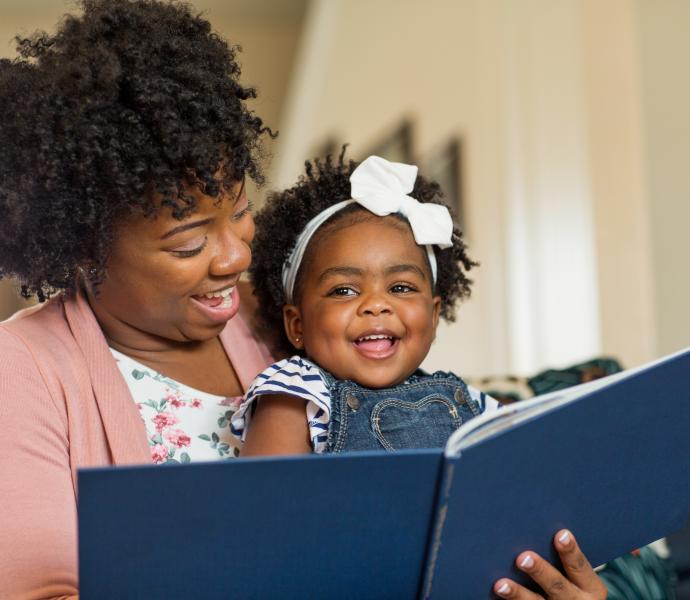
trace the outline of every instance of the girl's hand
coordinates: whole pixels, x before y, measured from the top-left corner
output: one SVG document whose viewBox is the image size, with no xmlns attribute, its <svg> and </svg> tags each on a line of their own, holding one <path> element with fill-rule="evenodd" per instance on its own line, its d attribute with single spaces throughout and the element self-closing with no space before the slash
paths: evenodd
<svg viewBox="0 0 690 600">
<path fill-rule="evenodd" d="M 564 568 L 565 575 L 548 562 L 532 551 L 523 552 L 516 558 L 516 566 L 531 577 L 543 590 L 542 596 L 530 591 L 510 579 L 502 578 L 494 584 L 494 592 L 501 598 L 520 600 L 535 600 L 539 599 L 558 600 L 604 600 L 607 596 L 607 590 L 604 584 L 596 574 L 577 544 L 571 532 L 562 529 L 554 537 L 554 544 Z"/>
</svg>

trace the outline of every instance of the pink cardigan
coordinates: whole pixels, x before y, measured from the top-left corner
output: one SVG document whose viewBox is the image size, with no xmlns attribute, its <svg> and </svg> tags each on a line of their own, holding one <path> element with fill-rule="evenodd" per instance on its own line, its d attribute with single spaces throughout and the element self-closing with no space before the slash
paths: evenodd
<svg viewBox="0 0 690 600">
<path fill-rule="evenodd" d="M 65 598 L 78 594 L 77 571 L 76 472 L 79 467 L 115 464 L 151 463 L 151 458 L 143 422 L 112 356 L 99 326 L 85 298 L 79 294 L 74 300 L 59 296 L 44 304 L 22 311 L 0 325 L 0 598 L 23 599 Z M 244 389 L 272 359 L 266 347 L 254 338 L 242 316 L 238 315 L 227 324 L 220 338 Z"/>
</svg>

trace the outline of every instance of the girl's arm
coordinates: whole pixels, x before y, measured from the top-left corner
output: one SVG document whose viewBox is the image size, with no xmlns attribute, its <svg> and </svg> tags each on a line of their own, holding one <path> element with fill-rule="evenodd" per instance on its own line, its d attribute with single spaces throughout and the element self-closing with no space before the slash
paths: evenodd
<svg viewBox="0 0 690 600">
<path fill-rule="evenodd" d="M 285 395 L 271 395 L 261 395 L 257 402 L 257 406 L 241 452 L 241 456 L 276 455 L 286 455 L 310 453 L 312 450 L 303 399 Z"/>
</svg>

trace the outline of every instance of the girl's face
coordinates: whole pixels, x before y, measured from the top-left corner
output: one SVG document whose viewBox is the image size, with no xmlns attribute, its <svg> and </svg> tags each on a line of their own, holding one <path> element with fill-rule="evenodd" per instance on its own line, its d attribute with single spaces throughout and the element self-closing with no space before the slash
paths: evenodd
<svg viewBox="0 0 690 600">
<path fill-rule="evenodd" d="M 327 231 L 317 239 L 304 273 L 299 304 L 284 307 L 284 320 L 288 336 L 297 347 L 304 347 L 308 357 L 340 379 L 351 379 L 366 387 L 383 388 L 401 383 L 415 371 L 426 356 L 434 338 L 439 316 L 441 300 L 432 294 L 431 276 L 424 249 L 416 244 L 409 226 L 394 217 L 372 217 L 362 222 Z"/>
<path fill-rule="evenodd" d="M 198 210 L 182 220 L 174 219 L 165 208 L 153 219 L 141 216 L 133 217 L 120 225 L 108 260 L 106 278 L 100 287 L 98 295 L 89 294 L 89 301 L 107 336 L 120 344 L 141 349 L 154 349 L 170 342 L 204 341 L 215 337 L 239 310 L 239 298 L 235 287 L 242 272 L 248 268 L 251 259 L 250 244 L 254 234 L 254 224 L 242 182 L 238 182 L 218 203 L 194 187 L 187 190 L 198 199 Z"/>
</svg>

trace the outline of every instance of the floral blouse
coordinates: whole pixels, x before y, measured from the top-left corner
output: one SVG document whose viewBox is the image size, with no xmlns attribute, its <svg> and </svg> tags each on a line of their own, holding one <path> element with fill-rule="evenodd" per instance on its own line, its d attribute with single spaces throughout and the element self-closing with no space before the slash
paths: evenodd
<svg viewBox="0 0 690 600">
<path fill-rule="evenodd" d="M 239 456 L 240 443 L 230 430 L 230 419 L 242 401 L 243 397 L 222 397 L 197 390 L 169 378 L 111 348 L 112 353 L 135 401 L 145 425 L 153 462 L 158 464 L 172 462 L 185 463 L 217 460 Z"/>
</svg>

